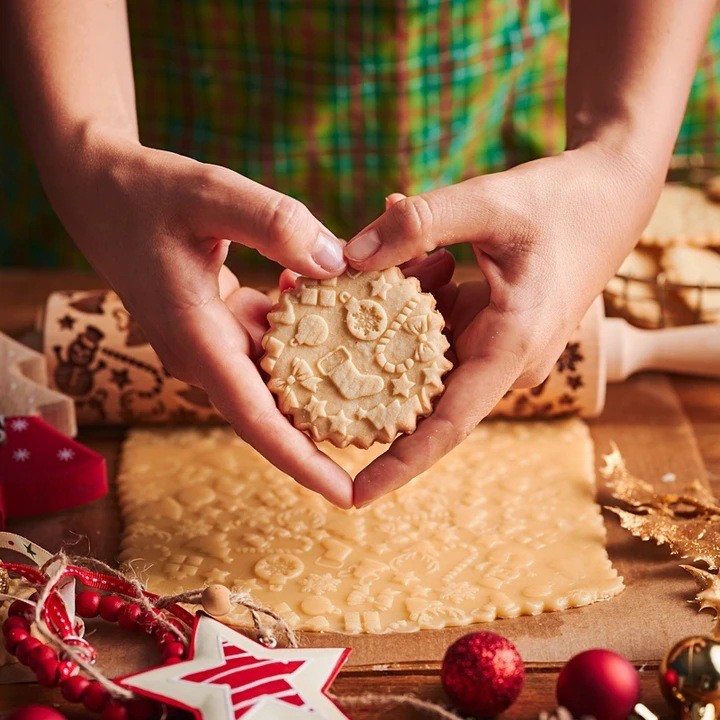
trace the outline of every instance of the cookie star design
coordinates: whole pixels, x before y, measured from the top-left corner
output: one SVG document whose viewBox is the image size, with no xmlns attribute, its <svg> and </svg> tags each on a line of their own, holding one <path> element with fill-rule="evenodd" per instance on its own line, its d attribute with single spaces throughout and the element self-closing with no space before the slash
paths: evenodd
<svg viewBox="0 0 720 720">
<path fill-rule="evenodd" d="M 327 401 L 319 401 L 314 395 L 310 400 L 303 408 L 310 414 L 310 417 L 313 422 L 322 417 L 327 417 L 327 413 L 326 409 Z"/>
<path fill-rule="evenodd" d="M 386 300 L 388 291 L 392 289 L 392 285 L 387 281 L 384 274 L 381 274 L 379 278 L 373 281 L 370 281 L 371 289 L 370 297 L 379 297 L 383 300 Z"/>
<path fill-rule="evenodd" d="M 346 435 L 349 427 L 353 423 L 352 419 L 347 417 L 342 409 L 341 409 L 339 413 L 335 415 L 329 416 L 330 423 L 329 430 L 331 432 L 336 432 L 342 435 Z"/>
<path fill-rule="evenodd" d="M 408 398 L 410 390 L 414 387 L 415 383 L 408 378 L 406 373 L 403 373 L 400 378 L 391 380 L 392 388 L 392 395 L 401 395 Z"/>
<path fill-rule="evenodd" d="M 443 387 L 442 380 L 443 369 L 438 366 L 436 362 L 433 362 L 431 366 L 422 370 L 425 381 L 426 384 L 441 388 Z"/>
</svg>

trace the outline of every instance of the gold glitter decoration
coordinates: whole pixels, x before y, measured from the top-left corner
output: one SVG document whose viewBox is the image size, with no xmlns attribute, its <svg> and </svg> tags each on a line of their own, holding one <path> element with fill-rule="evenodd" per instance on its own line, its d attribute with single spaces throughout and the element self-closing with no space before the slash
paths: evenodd
<svg viewBox="0 0 720 720">
<path fill-rule="evenodd" d="M 695 599 L 699 606 L 699 610 L 711 609 L 715 614 L 715 622 L 712 635 L 716 636 L 720 635 L 720 579 L 717 574 L 701 569 L 686 565 L 680 566 L 690 573 L 698 586 L 699 590 L 695 597 Z"/>
<path fill-rule="evenodd" d="M 4 568 L 0 567 L 0 594 L 8 594 L 10 587 L 10 578 L 8 572 Z"/>
<path fill-rule="evenodd" d="M 720 568 L 720 505 L 707 488 L 697 481 L 692 483 L 680 493 L 660 493 L 649 483 L 630 474 L 618 449 L 614 446 L 613 453 L 604 457 L 605 465 L 601 472 L 611 490 L 614 498 L 628 506 L 628 510 L 615 507 L 607 507 L 620 518 L 621 525 L 637 537 L 647 541 L 652 539 L 659 545 L 667 544 L 671 552 L 694 561 L 702 561 L 712 570 Z"/>
</svg>

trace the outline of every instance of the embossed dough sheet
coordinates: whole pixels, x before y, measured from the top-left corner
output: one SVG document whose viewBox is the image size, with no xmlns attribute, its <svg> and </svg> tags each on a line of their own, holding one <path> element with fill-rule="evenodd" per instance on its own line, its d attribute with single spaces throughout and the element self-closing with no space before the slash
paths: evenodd
<svg viewBox="0 0 720 720">
<path fill-rule="evenodd" d="M 353 647 L 350 664 L 359 665 L 406 662 L 438 662 L 451 641 L 473 629 L 490 629 L 503 634 L 515 642 L 527 662 L 561 662 L 580 650 L 596 646 L 610 647 L 637 661 L 660 658 L 666 648 L 667 638 L 709 631 L 709 620 L 685 601 L 693 596 L 693 583 L 664 549 L 637 541 L 619 527 L 615 518 L 606 517 L 608 551 L 614 567 L 625 579 L 627 590 L 611 600 L 569 610 L 500 620 L 468 626 L 388 635 L 350 635 L 331 632 L 301 634 L 302 642 L 309 645 Z M 612 440 L 618 443 L 632 471 L 659 485 L 664 474 L 671 471 L 678 476 L 678 484 L 696 478 L 706 481 L 695 439 L 669 383 L 663 377 L 643 376 L 623 385 L 610 387 L 606 410 L 602 417 L 590 424 L 595 445 L 596 465 Z M 130 657 L 127 662 L 131 667 L 136 662 Z"/>
</svg>

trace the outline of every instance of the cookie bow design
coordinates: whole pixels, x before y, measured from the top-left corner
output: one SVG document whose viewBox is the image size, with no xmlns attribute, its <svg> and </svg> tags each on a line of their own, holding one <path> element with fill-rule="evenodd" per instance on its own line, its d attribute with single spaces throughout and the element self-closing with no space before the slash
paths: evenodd
<svg viewBox="0 0 720 720">
<path fill-rule="evenodd" d="M 436 354 L 436 349 L 428 342 L 428 334 L 430 331 L 430 324 L 428 315 L 420 315 L 409 318 L 404 325 L 404 329 L 409 333 L 415 336 L 417 340 L 417 346 L 414 355 L 415 360 L 427 361 L 431 360 Z"/>
<path fill-rule="evenodd" d="M 297 383 L 312 392 L 316 391 L 321 379 L 314 375 L 308 363 L 302 359 L 296 358 L 291 365 L 291 374 L 286 378 L 273 378 L 269 381 L 268 386 L 271 390 L 281 393 L 283 397 L 287 400 L 291 407 L 299 407 L 299 403 L 292 387 Z"/>
</svg>

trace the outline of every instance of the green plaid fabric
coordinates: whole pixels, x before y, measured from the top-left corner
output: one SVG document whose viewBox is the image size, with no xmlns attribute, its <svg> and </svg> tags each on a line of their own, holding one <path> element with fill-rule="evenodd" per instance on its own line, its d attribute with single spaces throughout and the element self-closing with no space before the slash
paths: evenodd
<svg viewBox="0 0 720 720">
<path fill-rule="evenodd" d="M 129 0 L 129 6 L 139 118 L 143 143 L 226 166 L 305 202 L 320 219 L 340 236 L 349 237 L 382 211 L 385 196 L 393 190 L 413 194 L 562 150 L 564 142 L 563 93 L 568 20 L 561 0 L 147 0 Z M 0 205 L 0 263 L 5 264 L 50 264 L 79 261 L 45 201 L 9 109 L 0 110 L 0 141 L 4 167 Z M 714 153 L 720 148 L 718 128 L 720 22 L 716 19 L 678 144 L 678 151 Z"/>
</svg>

